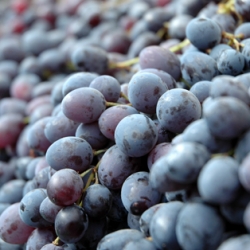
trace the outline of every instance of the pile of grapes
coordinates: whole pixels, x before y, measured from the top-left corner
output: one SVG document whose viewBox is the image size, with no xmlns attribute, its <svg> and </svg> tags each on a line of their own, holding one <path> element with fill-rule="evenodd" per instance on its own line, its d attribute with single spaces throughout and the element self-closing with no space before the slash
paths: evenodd
<svg viewBox="0 0 250 250">
<path fill-rule="evenodd" d="M 0 6 L 0 249 L 9 250 L 205 250 L 250 250 L 250 0 L 39 0 L 10 0 Z"/>
</svg>

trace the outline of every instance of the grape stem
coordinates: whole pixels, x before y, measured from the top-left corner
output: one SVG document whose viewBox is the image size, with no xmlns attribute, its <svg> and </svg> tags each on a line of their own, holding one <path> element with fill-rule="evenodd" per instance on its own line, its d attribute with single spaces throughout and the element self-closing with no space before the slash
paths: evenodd
<svg viewBox="0 0 250 250">
<path fill-rule="evenodd" d="M 106 107 L 117 106 L 121 105 L 125 105 L 132 106 L 132 104 L 131 103 L 125 104 L 118 103 L 112 102 L 106 102 Z"/>
<path fill-rule="evenodd" d="M 238 52 L 241 49 L 239 48 L 244 46 L 244 45 L 240 43 L 237 39 L 243 39 L 244 37 L 244 35 L 242 34 L 236 35 L 223 31 L 222 33 L 222 37 L 228 39 L 228 45 L 233 46 L 235 47 Z"/>
<path fill-rule="evenodd" d="M 101 150 L 93 151 L 93 155 L 96 156 L 102 153 L 104 153 L 108 150 L 107 149 L 103 149 Z"/>
<path fill-rule="evenodd" d="M 57 246 L 59 245 L 60 239 L 58 236 L 52 243 L 53 244 Z"/>
</svg>

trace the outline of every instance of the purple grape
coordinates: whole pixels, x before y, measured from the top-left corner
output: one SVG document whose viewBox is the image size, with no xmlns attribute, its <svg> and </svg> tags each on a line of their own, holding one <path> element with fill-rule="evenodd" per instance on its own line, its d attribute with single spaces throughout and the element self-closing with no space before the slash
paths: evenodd
<svg viewBox="0 0 250 250">
<path fill-rule="evenodd" d="M 66 243 L 74 243 L 78 241 L 82 238 L 88 227 L 89 220 L 87 215 L 83 208 L 80 207 L 76 205 L 71 205 L 61 209 L 57 215 L 55 221 L 55 230 L 57 235 L 60 239 L 62 241 Z"/>
<path fill-rule="evenodd" d="M 25 116 L 25 111 L 27 104 L 27 102 L 23 100 L 18 99 L 11 97 L 7 97 L 2 99 L 0 97 L 0 115 L 8 114 L 12 113 L 16 114 L 20 114 L 24 116 Z"/>
<path fill-rule="evenodd" d="M 65 116 L 74 121 L 82 123 L 91 123 L 97 121 L 100 116 L 102 113 L 106 108 L 106 104 L 104 96 L 98 90 L 88 87 L 81 87 L 83 88 L 78 88 L 72 91 L 66 95 L 62 101 L 62 109 Z"/>
<path fill-rule="evenodd" d="M 47 193 L 50 200 L 55 204 L 59 206 L 66 206 L 71 205 L 75 202 L 81 197 L 84 184 L 81 178 L 76 171 L 75 171 L 71 169 L 66 169 L 66 168 L 56 172 L 50 179 L 47 186 Z"/>
<path fill-rule="evenodd" d="M 246 249 L 250 247 L 250 239 L 249 234 L 245 234 L 234 237 L 227 239 L 221 243 L 221 244 L 218 248 L 218 250 L 237 250 Z"/>
<path fill-rule="evenodd" d="M 50 179 L 56 171 L 57 170 L 55 170 L 49 166 L 44 168 L 36 174 L 35 175 L 33 179 L 32 178 L 33 182 L 33 183 L 36 188 L 46 188 L 48 183 Z"/>
</svg>

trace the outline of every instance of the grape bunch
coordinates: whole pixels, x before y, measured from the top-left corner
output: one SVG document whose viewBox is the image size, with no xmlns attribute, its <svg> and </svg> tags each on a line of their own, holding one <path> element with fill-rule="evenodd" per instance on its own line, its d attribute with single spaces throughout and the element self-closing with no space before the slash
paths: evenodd
<svg viewBox="0 0 250 250">
<path fill-rule="evenodd" d="M 240 250 L 250 248 L 250 0 L 232 0 L 137 0 L 13 0 L 0 2 L 0 249 L 31 250 Z"/>
</svg>

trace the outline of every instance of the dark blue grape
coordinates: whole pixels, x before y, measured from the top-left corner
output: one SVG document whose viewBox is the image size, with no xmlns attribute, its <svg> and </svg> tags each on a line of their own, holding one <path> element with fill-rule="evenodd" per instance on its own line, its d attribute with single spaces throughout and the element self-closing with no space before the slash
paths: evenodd
<svg viewBox="0 0 250 250">
<path fill-rule="evenodd" d="M 99 90 L 103 95 L 106 101 L 111 102 L 116 102 L 120 96 L 121 91 L 121 87 L 119 82 L 113 77 L 108 75 L 97 76 L 90 84 L 89 87 Z"/>
<path fill-rule="evenodd" d="M 212 159 L 207 162 L 202 169 L 199 175 L 197 183 L 198 183 L 198 189 L 201 196 L 205 201 L 215 204 L 223 204 L 233 202 L 236 198 L 240 190 L 240 183 L 238 175 L 238 171 L 239 165 L 236 160 L 230 157 L 226 156 L 221 156 Z"/>
<path fill-rule="evenodd" d="M 108 234 L 101 239 L 97 246 L 97 249 L 95 250 L 116 249 L 123 249 L 124 246 L 131 241 L 139 240 L 145 237 L 143 235 L 140 231 L 133 229 L 123 229 L 112 233 Z"/>
<path fill-rule="evenodd" d="M 217 23 L 211 19 L 206 18 L 202 17 L 198 17 L 193 19 L 188 23 L 188 24 L 186 28 L 186 36 L 194 46 L 201 50 L 205 50 L 211 48 L 212 48 L 220 42 L 221 38 L 221 29 Z"/>
<path fill-rule="evenodd" d="M 239 236 L 230 238 L 222 242 L 220 246 L 219 245 L 218 250 L 235 250 L 248 249 L 250 246 L 250 238 L 248 234 L 244 234 Z"/>
<path fill-rule="evenodd" d="M 81 87 L 83 88 L 78 88 L 72 91 L 65 96 L 62 101 L 62 110 L 66 117 L 74 121 L 82 123 L 91 123 L 97 121 L 100 116 L 102 113 L 106 108 L 106 104 L 105 99 L 102 93 L 95 89 L 88 87 Z"/>
<path fill-rule="evenodd" d="M 78 72 L 70 75 L 69 76 L 65 81 L 63 84 L 63 90 L 62 88 L 63 96 L 65 96 L 66 95 L 73 90 L 77 88 L 84 87 L 89 87 L 90 83 L 99 75 L 95 73 L 85 72 Z"/>
<path fill-rule="evenodd" d="M 205 108 L 203 110 L 203 116 L 205 119 L 212 134 L 218 138 L 227 139 L 231 139 L 239 137 L 242 134 L 250 127 L 250 111 L 248 107 L 245 103 L 234 97 L 217 97 Z"/>
<path fill-rule="evenodd" d="M 14 179 L 16 180 L 11 180 L 7 182 L 1 187 L 0 192 L 0 203 L 8 203 L 12 204 L 18 202 L 22 199 L 23 195 L 23 189 L 26 182 L 24 180 L 20 179 Z"/>
<path fill-rule="evenodd" d="M 217 60 L 217 67 L 221 74 L 230 75 L 235 76 L 239 74 L 243 71 L 245 64 L 245 59 L 244 55 L 240 52 L 236 50 L 232 49 L 224 49 L 220 54 Z"/>
<path fill-rule="evenodd" d="M 238 0 L 234 1 L 234 6 L 238 14 L 239 14 L 245 19 L 249 21 L 250 21 L 249 14 L 250 16 L 250 2 L 247 0 L 248 1 L 241 0 Z"/>
<path fill-rule="evenodd" d="M 182 202 L 177 201 L 173 201 L 162 205 L 154 213 L 150 222 L 150 235 L 153 239 L 153 242 L 157 248 L 161 249 L 165 249 L 180 250 L 181 248 L 177 241 L 175 229 L 176 228 L 177 220 L 178 215 L 184 205 Z"/>
<path fill-rule="evenodd" d="M 20 202 L 19 212 L 20 216 L 20 217 L 24 223 L 32 227 L 41 228 L 45 228 L 51 225 L 49 224 L 46 220 L 44 220 L 39 211 L 40 204 L 41 204 L 43 200 L 47 197 L 47 194 L 46 189 L 44 189 L 38 188 L 40 189 L 36 189 L 29 192 L 24 196 Z"/>
<path fill-rule="evenodd" d="M 181 70 L 183 79 L 191 86 L 197 82 L 202 81 L 211 81 L 217 74 L 218 76 L 218 71 L 216 61 L 210 56 L 204 53 L 193 51 L 189 52 L 187 52 L 182 55 L 181 60 Z"/>
<path fill-rule="evenodd" d="M 58 213 L 63 207 L 64 206 L 59 206 L 55 204 L 47 197 L 41 202 L 39 209 L 39 212 L 43 218 L 47 221 L 54 224 L 56 216 Z"/>
<path fill-rule="evenodd" d="M 193 122 L 188 126 L 186 128 L 181 135 L 182 139 L 181 137 L 182 142 L 186 141 L 199 143 L 203 145 L 212 153 L 222 153 L 227 152 L 233 149 L 234 147 L 234 142 L 231 140 L 227 140 L 218 138 L 214 136 L 211 132 L 205 119 L 202 118 Z M 176 140 L 176 137 L 173 139 Z"/>
<path fill-rule="evenodd" d="M 221 30 L 222 30 L 229 33 L 234 33 L 234 32 L 236 28 L 236 22 L 235 18 L 231 15 L 227 13 L 218 13 L 214 15 L 213 15 L 211 19 L 212 20 L 216 22 L 221 28 Z"/>
<path fill-rule="evenodd" d="M 213 250 L 217 248 L 221 242 L 225 228 L 223 220 L 216 209 L 216 208 L 200 203 L 187 203 L 181 210 L 179 214 L 177 219 L 176 232 L 178 242 L 183 250 L 198 250 L 202 249 Z"/>
<path fill-rule="evenodd" d="M 152 250 L 156 250 L 156 249 L 153 242 L 149 240 L 145 239 L 138 239 L 140 240 L 135 240 L 128 243 L 127 243 L 123 249 L 124 250 L 132 250 L 137 249 Z"/>
<path fill-rule="evenodd" d="M 239 136 L 237 143 L 235 147 L 234 156 L 236 160 L 240 163 L 241 163 L 250 151 L 249 149 L 250 147 L 250 132 L 248 129 L 240 138 Z"/>
<path fill-rule="evenodd" d="M 250 104 L 250 97 L 247 92 L 247 88 L 239 81 L 237 81 L 234 77 L 230 76 L 221 75 L 216 77 L 212 80 L 212 81 L 210 89 L 209 94 L 212 98 L 214 98 L 222 96 L 230 96 L 235 97 L 244 102 L 249 106 Z"/>
<path fill-rule="evenodd" d="M 155 145 L 157 141 L 158 133 L 156 126 L 152 120 L 148 116 L 141 114 L 134 114 L 127 116 L 120 121 L 117 126 L 115 132 L 115 141 L 120 150 L 124 152 L 127 155 L 131 157 L 140 157 L 145 155 L 150 152 Z"/>
<path fill-rule="evenodd" d="M 163 94 L 160 98 L 157 104 L 156 111 L 157 117 L 162 127 L 174 133 L 180 133 L 191 123 L 201 117 L 201 105 L 198 99 L 194 94 L 187 90 L 183 89 L 171 89 Z"/>
<path fill-rule="evenodd" d="M 250 38 L 250 31 L 249 33 L 250 22 L 245 22 L 241 24 L 235 29 L 234 34 L 235 35 L 240 35 L 244 37 L 244 39 Z"/>
<path fill-rule="evenodd" d="M 140 227 L 139 223 L 140 215 L 135 215 L 131 213 L 128 213 L 127 216 L 127 224 L 130 229 L 135 229 L 140 231 Z"/>
<path fill-rule="evenodd" d="M 211 86 L 211 81 L 198 81 L 200 82 L 196 82 L 190 89 L 190 92 L 194 94 L 199 100 L 202 105 L 203 102 L 209 95 L 210 90 Z"/>
<path fill-rule="evenodd" d="M 109 141 L 107 137 L 104 136 L 100 130 L 98 123 L 99 122 L 92 122 L 94 123 L 84 124 L 80 124 L 76 130 L 75 135 L 77 137 L 81 138 L 85 140 L 89 143 L 92 148 L 96 150 L 105 148 Z"/>
<path fill-rule="evenodd" d="M 146 210 L 150 207 L 156 204 L 160 201 L 161 196 L 159 192 L 153 189 L 153 188 L 149 180 L 149 175 L 147 172 L 141 171 L 130 175 L 124 182 L 121 189 L 121 198 L 124 206 L 128 212 L 130 212 L 135 215 L 140 215 Z"/>
<path fill-rule="evenodd" d="M 76 205 L 73 205 L 62 208 L 57 215 L 55 221 L 55 230 L 57 235 L 60 239 L 62 241 L 66 243 L 74 243 L 78 241 L 82 238 L 88 227 L 89 220 L 87 215 L 83 208 L 80 207 Z"/>
<path fill-rule="evenodd" d="M 68 137 L 64 137 L 54 142 L 48 149 L 46 153 L 46 159 L 49 165 L 56 170 L 64 169 L 65 168 L 70 168 L 82 172 L 89 167 L 91 163 L 93 158 L 93 154 L 92 149 L 89 143 L 85 140 L 81 138 L 77 137 L 70 136 Z"/>
<path fill-rule="evenodd" d="M 227 49 L 231 49 L 233 48 L 226 44 L 221 43 L 223 44 L 219 44 L 213 47 L 210 51 L 209 55 L 210 55 L 216 62 L 221 53 L 222 52 Z"/>
<path fill-rule="evenodd" d="M 88 216 L 96 218 L 105 217 L 110 209 L 112 204 L 112 195 L 108 188 L 100 184 L 93 184 L 87 188 L 86 193 L 83 194 L 82 202 L 82 206 L 85 211 L 88 215 Z"/>
<path fill-rule="evenodd" d="M 82 71 L 86 71 L 93 72 L 100 74 L 105 74 L 108 68 L 108 59 L 106 51 L 98 47 L 88 45 L 90 46 L 88 46 L 83 47 L 74 49 L 71 55 L 71 60 L 75 67 L 78 69 Z"/>
<path fill-rule="evenodd" d="M 161 79 L 160 77 L 155 74 L 151 73 L 143 72 L 145 73 L 136 74 L 132 77 L 129 83 L 128 88 L 128 97 L 130 102 L 134 108 L 141 112 L 143 112 L 147 114 L 154 114 L 156 111 L 156 106 L 158 101 L 162 94 L 166 92 L 168 89 L 167 87 Z"/>
<path fill-rule="evenodd" d="M 71 120 L 65 116 L 63 112 L 59 112 L 56 116 L 51 117 L 50 121 L 46 124 L 44 129 L 44 133 L 47 139 L 52 143 L 64 137 L 70 136 L 74 136 L 77 129 L 79 125 L 79 123 Z"/>
</svg>

